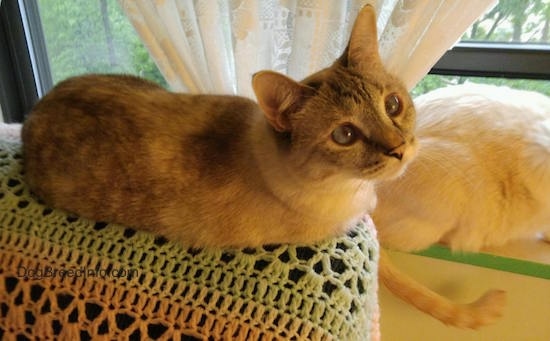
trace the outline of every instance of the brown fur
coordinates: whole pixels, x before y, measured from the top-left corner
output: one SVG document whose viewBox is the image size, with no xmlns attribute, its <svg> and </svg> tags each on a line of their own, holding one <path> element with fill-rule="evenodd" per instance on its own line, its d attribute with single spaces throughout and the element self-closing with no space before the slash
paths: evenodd
<svg viewBox="0 0 550 341">
<path fill-rule="evenodd" d="M 144 80 L 132 76 L 91 75 L 72 78 L 59 84 L 37 104 L 24 125 L 23 134 L 26 179 L 34 192 L 48 204 L 88 218 L 118 223 L 155 232 L 190 246 L 253 246 L 272 243 L 304 243 L 316 241 L 344 233 L 350 224 L 375 206 L 374 181 L 400 174 L 414 154 L 414 108 L 406 90 L 399 81 L 385 72 L 379 60 L 374 12 L 367 6 L 360 14 L 353 28 L 348 49 L 333 65 L 299 82 L 268 70 L 254 75 L 253 86 L 259 103 L 237 96 L 192 95 L 172 93 Z M 335 128 L 346 123 L 353 123 L 361 133 L 360 139 L 348 147 L 334 142 L 331 136 Z M 396 92 L 403 108 L 398 115 L 390 116 L 385 111 L 385 97 Z"/>
</svg>

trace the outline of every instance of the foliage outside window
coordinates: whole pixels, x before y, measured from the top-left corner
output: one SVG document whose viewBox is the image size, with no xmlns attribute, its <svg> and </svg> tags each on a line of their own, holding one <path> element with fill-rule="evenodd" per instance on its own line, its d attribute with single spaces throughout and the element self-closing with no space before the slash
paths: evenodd
<svg viewBox="0 0 550 341">
<path fill-rule="evenodd" d="M 73 75 L 94 72 L 113 72 L 137 74 L 166 86 L 166 83 L 117 2 L 113 0 L 90 1 L 86 0 L 59 1 L 54 0 L 38 0 L 49 59 L 54 83 Z M 498 4 L 475 22 L 462 38 L 463 42 L 493 42 L 550 45 L 550 0 L 500 0 Z M 427 75 L 412 91 L 413 97 L 443 86 L 458 84 L 468 81 L 510 86 L 516 88 L 538 91 L 550 96 L 550 81 L 515 79 Z"/>
<path fill-rule="evenodd" d="M 462 37 L 462 42 L 472 42 L 518 44 L 534 44 L 550 47 L 550 0 L 500 0 L 496 6 L 478 19 Z M 492 78 L 449 76 L 427 75 L 412 91 L 414 97 L 434 89 L 449 85 L 461 84 L 468 81 L 473 82 L 507 86 L 513 88 L 537 91 L 550 96 L 550 81 L 519 79 Z"/>
<path fill-rule="evenodd" d="M 52 76 L 54 84 L 68 77 L 86 73 L 127 73 L 139 75 L 166 86 L 165 81 L 122 10 L 117 1 L 109 0 L 101 0 L 97 1 L 81 0 L 62 1 L 54 0 L 38 0 L 40 15 L 43 27 Z"/>
</svg>

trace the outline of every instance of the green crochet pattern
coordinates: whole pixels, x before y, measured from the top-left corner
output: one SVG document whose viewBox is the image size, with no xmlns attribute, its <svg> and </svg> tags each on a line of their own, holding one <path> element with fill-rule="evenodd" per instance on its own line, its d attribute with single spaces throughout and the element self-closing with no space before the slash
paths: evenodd
<svg viewBox="0 0 550 341">
<path fill-rule="evenodd" d="M 357 224 L 348 235 L 316 245 L 286 245 L 247 249 L 187 249 L 163 238 L 122 226 L 87 220 L 44 206 L 29 193 L 22 176 L 22 161 L 19 143 L 0 141 L 0 339 L 18 340 L 45 339 L 130 339 L 229 340 L 368 340 L 377 330 L 376 322 L 370 320 L 377 315 L 377 278 L 378 244 L 372 231 L 372 222 L 367 218 Z"/>
</svg>

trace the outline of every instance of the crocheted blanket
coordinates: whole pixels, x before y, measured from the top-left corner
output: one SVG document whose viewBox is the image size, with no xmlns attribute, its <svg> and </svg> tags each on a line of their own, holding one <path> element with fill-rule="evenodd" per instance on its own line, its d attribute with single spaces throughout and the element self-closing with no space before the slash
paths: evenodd
<svg viewBox="0 0 550 341">
<path fill-rule="evenodd" d="M 16 340 L 45 339 L 115 339 L 124 338 L 149 339 L 216 340 L 222 339 L 241 340 L 361 340 L 378 339 L 377 264 L 379 250 L 372 223 L 367 217 L 355 226 L 348 235 L 316 245 L 286 245 L 244 249 L 187 249 L 163 238 L 122 226 L 83 219 L 43 205 L 31 195 L 23 180 L 20 142 L 0 141 L 0 339 Z"/>
</svg>

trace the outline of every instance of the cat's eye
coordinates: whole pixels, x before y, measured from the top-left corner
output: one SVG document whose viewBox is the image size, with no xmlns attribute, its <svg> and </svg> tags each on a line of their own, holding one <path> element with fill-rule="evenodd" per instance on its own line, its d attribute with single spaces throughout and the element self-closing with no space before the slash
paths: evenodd
<svg viewBox="0 0 550 341">
<path fill-rule="evenodd" d="M 347 123 L 339 126 L 335 129 L 333 131 L 331 135 L 334 142 L 340 145 L 345 146 L 353 145 L 352 144 L 358 140 L 359 134 L 356 127 L 351 124 Z"/>
<path fill-rule="evenodd" d="M 400 114 L 402 110 L 402 105 L 400 100 L 398 96 L 394 93 L 393 93 L 389 95 L 388 95 L 385 100 L 385 109 L 387 114 L 392 117 L 396 116 Z"/>
</svg>

